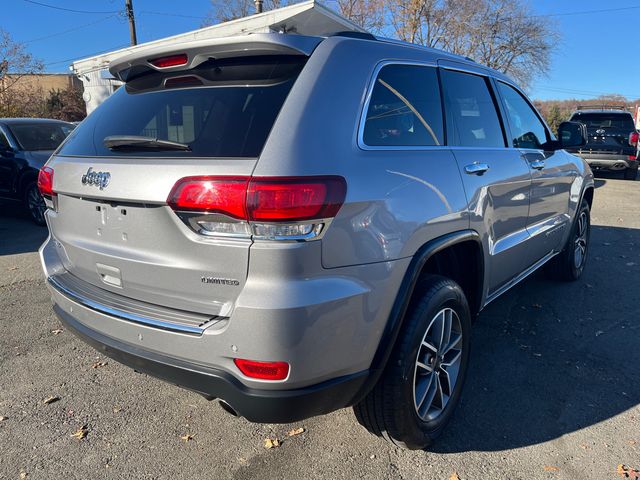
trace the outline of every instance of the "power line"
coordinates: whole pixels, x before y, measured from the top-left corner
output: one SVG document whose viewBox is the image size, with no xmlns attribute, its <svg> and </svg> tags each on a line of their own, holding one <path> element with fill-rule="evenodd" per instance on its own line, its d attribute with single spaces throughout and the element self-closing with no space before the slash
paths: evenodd
<svg viewBox="0 0 640 480">
<path fill-rule="evenodd" d="M 168 13 L 164 12 L 148 11 L 144 10 L 146 11 L 142 11 L 138 12 L 138 15 L 145 14 L 164 16 L 178 17 L 196 19 L 202 20 L 205 17 L 201 16 L 196 16 L 180 14 Z"/>
<path fill-rule="evenodd" d="M 130 46 L 129 43 L 117 46 L 104 50 L 87 54 L 77 55 L 73 57 L 44 64 L 45 68 L 47 66 L 57 65 L 63 63 L 72 62 L 83 58 L 87 58 L 106 53 L 121 49 Z"/>
<path fill-rule="evenodd" d="M 33 0 L 22 0 L 25 2 L 53 9 L 70 12 L 76 13 L 91 14 L 113 14 L 120 13 L 122 10 L 108 11 L 91 11 L 71 9 L 45 3 L 40 2 Z"/>
<path fill-rule="evenodd" d="M 95 21 L 84 24 L 62 31 L 50 34 L 45 36 L 39 37 L 22 42 L 25 44 L 29 44 L 43 40 L 73 32 L 105 21 L 109 19 L 117 17 L 120 14 L 113 14 L 102 18 Z"/>
<path fill-rule="evenodd" d="M 592 91 L 588 91 L 571 89 L 556 87 L 550 87 L 538 86 L 534 89 L 537 89 L 560 93 L 589 96 L 616 95 L 620 95 L 624 96 L 628 98 L 640 98 L 640 95 L 636 94 L 630 94 L 623 92 L 616 92 Z"/>
<path fill-rule="evenodd" d="M 551 14 L 547 14 L 533 15 L 535 17 L 556 17 L 567 16 L 582 15 L 598 13 L 603 13 L 619 11 L 631 10 L 640 8 L 640 5 L 633 6 L 623 7 L 604 9 L 594 10 L 581 11 Z"/>
</svg>

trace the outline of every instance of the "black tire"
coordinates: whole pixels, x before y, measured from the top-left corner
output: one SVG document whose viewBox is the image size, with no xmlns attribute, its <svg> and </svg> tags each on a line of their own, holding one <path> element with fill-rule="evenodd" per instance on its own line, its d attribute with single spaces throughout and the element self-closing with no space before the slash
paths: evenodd
<svg viewBox="0 0 640 480">
<path fill-rule="evenodd" d="M 40 226 L 46 225 L 44 214 L 46 210 L 46 206 L 37 186 L 36 181 L 28 183 L 24 192 L 24 203 L 29 213 L 30 217 L 34 223 Z"/>
<path fill-rule="evenodd" d="M 627 168 L 624 172 L 624 179 L 627 180 L 636 180 L 636 179 L 638 175 L 638 166 L 631 168 Z"/>
<path fill-rule="evenodd" d="M 356 418 L 369 432 L 382 437 L 398 446 L 410 449 L 423 449 L 429 446 L 442 432 L 451 419 L 455 409 L 459 402 L 469 360 L 471 317 L 467 300 L 460 286 L 450 279 L 436 275 L 428 275 L 422 279 L 416 289 L 405 317 L 403 326 L 383 374 L 371 392 L 358 404 L 353 407 Z M 450 345 L 457 344 L 454 339 L 459 335 L 461 344 L 459 349 L 452 349 L 440 359 L 438 354 L 422 362 L 431 364 L 432 372 L 438 369 L 438 377 L 417 366 L 418 354 L 425 360 L 431 351 L 422 342 L 432 343 L 428 336 L 440 313 L 454 311 L 457 318 L 451 314 L 452 321 L 460 331 L 450 334 Z M 445 378 L 450 378 L 450 374 L 444 375 L 441 368 L 453 368 L 445 364 L 450 353 L 449 361 L 459 354 L 456 379 L 447 401 L 437 399 L 438 386 L 442 385 L 440 392 L 447 390 Z M 414 389 L 417 384 L 426 385 L 422 402 L 429 398 L 432 384 L 427 382 L 429 378 L 436 382 L 434 397 L 426 408 L 421 419 Z M 430 406 L 434 404 L 436 415 L 429 418 Z M 443 408 L 436 408 L 440 401 Z M 439 397 L 443 400 L 446 394 Z M 424 410 L 425 404 L 421 403 Z"/>
<path fill-rule="evenodd" d="M 587 258 L 590 236 L 590 210 L 589 205 L 586 200 L 583 200 L 576 214 L 576 216 L 571 228 L 571 232 L 563 251 L 548 263 L 547 271 L 553 279 L 565 281 L 574 281 L 579 279 L 583 273 Z M 584 240 L 581 257 L 579 263 L 576 251 L 578 247 L 578 240 L 582 235 Z M 581 217 L 586 221 L 584 236 L 581 232 Z"/>
</svg>

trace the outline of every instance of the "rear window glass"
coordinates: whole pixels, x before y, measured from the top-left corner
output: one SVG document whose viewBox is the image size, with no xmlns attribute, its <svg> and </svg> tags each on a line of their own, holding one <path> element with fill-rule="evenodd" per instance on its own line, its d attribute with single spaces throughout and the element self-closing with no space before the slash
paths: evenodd
<svg viewBox="0 0 640 480">
<path fill-rule="evenodd" d="M 80 156 L 229 157 L 255 157 L 260 154 L 277 116 L 292 86 L 303 67 L 306 57 L 270 56 L 217 60 L 211 59 L 193 70 L 171 74 L 152 71 L 132 80 L 120 88 L 81 124 L 62 147 L 59 155 Z M 153 148 L 107 148 L 104 144 L 105 138 L 123 136 L 142 137 L 183 144 L 189 148 L 182 150 L 166 148 L 157 145 Z"/>
<path fill-rule="evenodd" d="M 26 151 L 51 151 L 56 149 L 74 128 L 72 124 L 56 123 L 45 123 L 37 124 L 27 124 L 11 125 L 9 128 L 22 149 Z"/>
<path fill-rule="evenodd" d="M 598 128 L 629 131 L 628 132 L 635 130 L 633 119 L 630 114 L 612 114 L 590 113 L 585 113 L 581 114 L 575 114 L 572 118 L 572 120 L 585 124 L 589 128 Z"/>
<path fill-rule="evenodd" d="M 369 104 L 364 127 L 363 140 L 366 145 L 373 146 L 431 146 L 443 144 L 443 123 L 439 85 L 435 68 L 409 65 L 389 65 L 382 68 L 376 80 Z"/>
</svg>

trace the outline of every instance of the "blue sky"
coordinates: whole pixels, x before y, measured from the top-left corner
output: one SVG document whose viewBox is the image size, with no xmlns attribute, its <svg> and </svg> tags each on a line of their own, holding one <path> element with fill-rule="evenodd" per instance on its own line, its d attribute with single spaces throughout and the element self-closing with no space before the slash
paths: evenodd
<svg viewBox="0 0 640 480">
<path fill-rule="evenodd" d="M 640 63 L 637 52 L 639 44 L 637 31 L 640 18 L 640 0 L 612 0 L 605 2 L 598 0 L 528 0 L 535 15 L 551 14 L 561 33 L 562 39 L 555 53 L 549 75 L 534 81 L 530 92 L 532 97 L 539 99 L 566 98 L 590 98 L 609 93 L 619 93 L 635 99 L 640 97 Z M 0 26 L 6 30 L 17 40 L 26 42 L 29 50 L 44 61 L 48 72 L 66 72 L 71 60 L 126 46 L 130 38 L 126 19 L 114 13 L 123 8 L 124 0 L 38 0 L 61 8 L 100 12 L 96 13 L 78 13 L 48 8 L 21 0 L 3 0 L 3 17 Z M 177 1 L 133 0 L 136 16 L 139 42 L 152 40 L 198 28 L 210 8 L 210 0 L 181 0 Z M 596 11 L 595 13 L 575 14 L 583 11 Z"/>
</svg>

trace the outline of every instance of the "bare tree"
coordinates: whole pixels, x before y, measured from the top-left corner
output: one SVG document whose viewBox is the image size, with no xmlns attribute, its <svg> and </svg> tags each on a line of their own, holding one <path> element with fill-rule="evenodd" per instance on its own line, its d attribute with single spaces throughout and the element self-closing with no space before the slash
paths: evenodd
<svg viewBox="0 0 640 480">
<path fill-rule="evenodd" d="M 555 26 L 547 17 L 533 15 L 525 0 L 332 0 L 341 14 L 363 28 L 372 32 L 439 49 L 474 59 L 483 64 L 510 75 L 526 88 L 534 77 L 548 72 L 552 51 L 560 38 Z M 223 3 L 219 0 L 212 0 L 213 9 L 209 17 L 209 23 L 228 20 L 249 15 L 255 12 L 253 0 L 229 0 Z M 296 0 L 265 0 L 265 9 L 296 3 Z"/>
<path fill-rule="evenodd" d="M 26 49 L 24 44 L 14 41 L 9 33 L 0 28 L 0 94 L 4 94 L 8 90 L 16 85 L 22 76 L 29 74 L 38 73 L 42 71 L 44 67 L 41 61 L 37 59 L 30 53 Z M 6 75 L 13 74 L 9 77 Z"/>
</svg>

